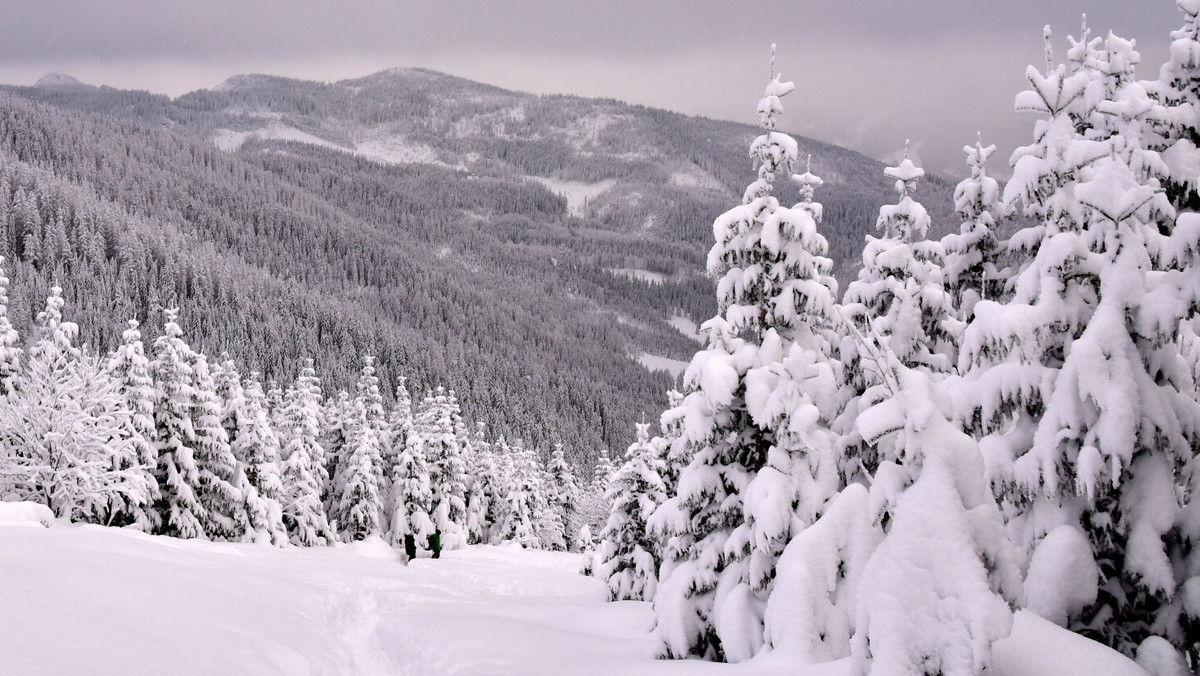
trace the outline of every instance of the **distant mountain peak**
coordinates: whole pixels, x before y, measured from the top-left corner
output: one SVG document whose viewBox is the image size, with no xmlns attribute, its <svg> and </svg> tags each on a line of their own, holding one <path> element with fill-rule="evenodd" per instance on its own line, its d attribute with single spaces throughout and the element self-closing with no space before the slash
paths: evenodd
<svg viewBox="0 0 1200 676">
<path fill-rule="evenodd" d="M 42 77 L 36 82 L 34 86 L 40 88 L 57 88 L 61 89 L 78 88 L 93 88 L 93 86 L 84 83 L 69 75 L 61 73 L 51 73 Z"/>
</svg>

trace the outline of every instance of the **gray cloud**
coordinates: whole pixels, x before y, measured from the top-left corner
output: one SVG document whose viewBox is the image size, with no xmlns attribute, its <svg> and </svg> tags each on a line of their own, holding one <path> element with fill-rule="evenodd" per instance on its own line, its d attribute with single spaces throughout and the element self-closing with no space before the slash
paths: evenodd
<svg viewBox="0 0 1200 676">
<path fill-rule="evenodd" d="M 928 168 L 955 176 L 963 174 L 960 147 L 974 141 L 976 130 L 1001 147 L 994 164 L 1031 136 L 1032 120 L 1012 114 L 1012 97 L 1022 88 L 1025 65 L 1042 63 L 1041 25 L 1051 23 L 1056 28 L 1056 51 L 1061 57 L 1085 10 L 1097 35 L 1110 29 L 1137 40 L 1143 55 L 1142 77 L 1152 77 L 1166 56 L 1170 31 L 1182 22 L 1171 1 L 1039 0 L 896 0 L 878 3 L 831 0 L 730 2 L 713 0 L 687 2 L 608 0 L 604 2 L 472 0 L 380 2 L 187 0 L 183 1 L 112 0 L 88 3 L 47 0 L 8 3 L 0 27 L 0 82 L 30 83 L 49 71 L 63 71 L 92 83 L 177 94 L 214 85 L 234 73 L 263 72 L 320 80 L 356 77 L 393 65 L 424 66 L 507 87 L 543 93 L 559 92 L 608 97 L 721 118 L 755 122 L 754 107 L 768 75 L 767 47 L 779 43 L 778 69 L 800 89 L 786 100 L 785 127 L 797 132 L 849 146 L 881 159 L 897 151 L 909 137 Z"/>
</svg>

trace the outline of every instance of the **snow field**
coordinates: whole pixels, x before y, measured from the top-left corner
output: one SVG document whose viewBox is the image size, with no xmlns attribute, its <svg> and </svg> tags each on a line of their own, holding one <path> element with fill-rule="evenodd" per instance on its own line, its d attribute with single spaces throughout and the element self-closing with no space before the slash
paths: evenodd
<svg viewBox="0 0 1200 676">
<path fill-rule="evenodd" d="M 794 674 L 800 665 L 792 655 L 769 651 L 739 666 L 690 660 L 656 660 L 651 604 L 631 601 L 608 603 L 604 582 L 577 574 L 581 555 L 527 550 L 514 545 L 478 546 L 443 553 L 442 560 L 419 559 L 405 566 L 396 551 L 377 538 L 338 547 L 297 548 L 173 539 L 131 531 L 54 521 L 51 528 L 41 527 L 45 514 L 28 503 L 0 504 L 0 645 L 5 674 L 32 676 L 81 673 L 210 675 L 397 674 L 425 675 L 584 674 Z M 1131 675 L 1145 673 L 1115 652 L 1023 611 L 1016 614 L 1012 637 L 996 642 L 990 675 L 999 676 Z M 848 676 L 852 670 L 848 660 L 803 667 L 805 675 Z"/>
</svg>

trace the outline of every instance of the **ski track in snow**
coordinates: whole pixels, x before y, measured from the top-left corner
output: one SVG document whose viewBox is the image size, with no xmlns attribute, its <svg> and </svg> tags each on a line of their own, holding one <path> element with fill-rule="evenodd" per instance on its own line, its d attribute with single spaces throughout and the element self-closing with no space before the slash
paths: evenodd
<svg viewBox="0 0 1200 676">
<path fill-rule="evenodd" d="M 349 545 L 306 549 L 174 539 L 124 530 L 50 522 L 47 511 L 8 509 L 0 525 L 0 643 L 4 673 L 25 676 L 89 673 L 208 675 L 480 675 L 575 674 L 612 676 L 628 674 L 794 674 L 801 665 L 785 654 L 768 652 L 736 666 L 691 660 L 656 660 L 652 605 L 645 602 L 608 603 L 604 583 L 578 574 L 581 555 L 523 550 L 517 546 L 476 546 L 403 565 L 397 552 L 377 537 Z M 1131 661 L 1023 611 L 1017 614 L 1013 637 L 997 643 L 991 674 L 1032 676 L 1117 675 L 1142 673 Z M 850 676 L 849 660 L 802 667 L 804 673 L 819 676 Z"/>
</svg>

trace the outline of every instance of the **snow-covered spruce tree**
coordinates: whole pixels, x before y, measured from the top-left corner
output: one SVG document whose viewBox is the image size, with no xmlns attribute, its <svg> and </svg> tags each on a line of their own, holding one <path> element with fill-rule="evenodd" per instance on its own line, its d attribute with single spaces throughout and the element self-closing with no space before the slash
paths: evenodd
<svg viewBox="0 0 1200 676">
<path fill-rule="evenodd" d="M 324 489 L 326 512 L 331 525 L 337 531 L 341 531 L 339 524 L 344 522 L 344 516 L 340 511 L 344 489 L 346 484 L 345 475 L 348 466 L 345 462 L 352 450 L 349 445 L 350 424 L 353 416 L 353 401 L 346 390 L 340 390 L 336 396 L 331 396 L 326 400 L 322 417 L 325 424 L 321 444 L 325 450 L 328 481 Z"/>
<path fill-rule="evenodd" d="M 388 495 L 387 472 L 383 459 L 385 438 L 387 429 L 386 415 L 378 378 L 375 374 L 374 357 L 366 354 L 363 358 L 364 364 L 355 385 L 355 406 L 361 404 L 364 410 L 366 424 L 373 431 L 376 441 L 372 465 L 376 472 L 375 482 L 381 496 Z M 379 516 L 384 519 L 385 514 Z"/>
<path fill-rule="evenodd" d="M 1197 230 L 1174 223 L 1174 212 L 1154 173 L 1162 166 L 1142 144 L 1139 130 L 1150 110 L 1126 70 L 1136 60 L 1128 43 L 1110 35 L 1105 52 L 1089 46 L 1086 58 L 1078 57 L 1087 38 L 1075 43 L 1071 60 L 1087 67 L 1052 66 L 1045 75 L 1031 68 L 1026 73 L 1033 88 L 1017 97 L 1018 107 L 1048 115 L 1035 126 L 1036 142 L 1014 153 L 1014 175 L 1005 191 L 1006 201 L 1019 202 L 1040 225 L 1015 234 L 1010 249 L 1032 252 L 1012 282 L 1013 298 L 1005 304 L 981 302 L 964 341 L 960 419 L 980 435 L 990 479 L 1012 513 L 1009 530 L 1028 558 L 1024 603 L 1033 611 L 1131 654 L 1149 636 L 1160 633 L 1180 647 L 1189 645 L 1178 621 L 1180 579 L 1167 545 L 1178 539 L 1179 497 L 1186 494 L 1184 471 L 1200 446 L 1200 411 L 1175 342 L 1192 284 L 1182 283 L 1188 272 L 1176 263 L 1163 268 L 1163 252 L 1196 251 Z M 1099 123 L 1093 109 L 1109 117 Z"/>
<path fill-rule="evenodd" d="M 509 511 L 512 505 L 509 501 L 509 495 L 515 481 L 512 450 L 502 435 L 492 445 L 492 463 L 494 472 L 488 486 L 490 490 L 488 494 L 488 521 L 490 525 L 488 529 L 488 544 L 498 544 L 503 542 L 505 534 L 501 532 L 509 522 Z"/>
<path fill-rule="evenodd" d="M 847 483 L 872 473 L 877 459 L 874 451 L 858 434 L 854 422 L 868 404 L 861 399 L 869 388 L 882 382 L 880 351 L 894 354 L 904 366 L 943 376 L 953 371 L 957 346 L 964 325 L 956 317 L 951 297 L 942 286 L 942 244 L 925 239 L 931 221 L 925 208 L 910 196 L 924 172 L 907 157 L 907 141 L 905 156 L 898 166 L 885 168 L 885 176 L 894 179 L 899 198 L 898 204 L 881 206 L 876 228 L 884 235 L 879 238 L 868 236 L 859 277 L 848 285 L 843 300 L 844 327 L 839 353 L 842 372 L 841 411 L 833 427 L 838 432 Z"/>
<path fill-rule="evenodd" d="M 152 493 L 145 469 L 138 461 L 138 450 L 129 434 L 129 418 L 133 417 L 120 393 L 119 385 L 103 368 L 96 356 L 85 355 L 72 344 L 79 330 L 74 323 L 62 321 L 63 300 L 60 287 L 53 287 L 44 310 L 38 314 L 35 324 L 36 342 L 30 347 L 29 358 L 0 411 L 0 488 L 5 494 L 47 505 L 60 518 L 103 524 L 146 510 Z"/>
<path fill-rule="evenodd" d="M 371 425 L 368 417 L 366 403 L 360 398 L 354 401 L 351 417 L 346 421 L 347 450 L 341 475 L 344 483 L 338 492 L 339 503 L 337 511 L 339 518 L 337 525 L 344 539 L 356 541 L 365 539 L 369 535 L 381 533 L 380 513 L 382 506 L 378 482 L 379 471 L 375 466 L 380 454 L 377 432 Z"/>
<path fill-rule="evenodd" d="M 982 673 L 990 663 L 992 642 L 1009 635 L 1013 619 L 1008 603 L 1015 601 L 1020 589 L 1020 571 L 999 510 L 983 475 L 983 461 L 976 442 L 951 423 L 953 404 L 931 374 L 904 366 L 889 352 L 889 374 L 864 397 L 877 403 L 860 414 L 857 424 L 864 439 L 879 449 L 881 462 L 872 479 L 870 504 L 875 522 L 886 524 L 886 535 L 862 569 L 857 584 L 855 621 L 851 649 L 858 673 L 885 674 L 969 675 Z M 809 635 L 810 644 L 826 639 Z"/>
<path fill-rule="evenodd" d="M 114 505 L 113 525 L 130 525 L 146 532 L 153 532 L 159 527 L 159 516 L 152 505 L 160 496 L 157 482 L 154 477 L 157 459 L 153 444 L 155 433 L 153 404 L 154 398 L 154 384 L 150 374 L 150 363 L 145 354 L 137 320 L 129 320 L 128 327 L 122 334 L 122 343 L 107 361 L 106 370 L 117 383 L 125 406 L 131 413 L 126 424 L 128 437 L 136 450 L 136 455 L 117 462 L 121 469 L 140 468 L 148 488 L 148 502 L 140 505 Z"/>
<path fill-rule="evenodd" d="M 247 535 L 248 539 L 280 545 L 287 543 L 288 537 L 280 503 L 283 493 L 283 486 L 280 475 L 280 442 L 270 423 L 268 402 L 257 373 L 252 372 L 243 384 L 244 401 L 238 423 L 236 436 L 231 438 L 231 447 L 247 482 L 243 490 L 249 528 Z"/>
<path fill-rule="evenodd" d="M 249 527 L 242 471 L 229 443 L 229 438 L 222 424 L 222 402 L 216 391 L 216 386 L 204 354 L 189 349 L 188 358 L 191 369 L 191 405 L 190 409 L 194 459 L 197 472 L 196 498 L 202 507 L 203 525 L 209 539 L 239 541 L 246 537 Z"/>
<path fill-rule="evenodd" d="M 599 533 L 607 519 L 611 506 L 606 502 L 605 497 L 614 470 L 608 448 L 601 448 L 597 456 L 593 469 L 591 481 L 585 485 L 580 495 L 579 516 L 581 521 L 587 525 L 593 534 Z"/>
<path fill-rule="evenodd" d="M 958 312 L 958 318 L 968 322 L 973 316 L 975 304 L 981 299 L 1000 300 L 1004 290 L 1004 280 L 998 264 L 1000 249 L 996 234 L 997 218 L 1004 219 L 1009 213 L 1003 202 L 999 183 L 987 174 L 985 164 L 995 150 L 995 145 L 983 146 L 981 139 L 973 146 L 963 147 L 972 174 L 957 185 L 954 193 L 955 209 L 963 219 L 959 233 L 947 234 L 941 241 L 945 254 L 943 273 L 943 284 Z"/>
<path fill-rule="evenodd" d="M 292 543 L 302 546 L 323 545 L 337 539 L 328 522 L 322 501 L 322 488 L 325 483 L 324 451 L 319 442 L 321 426 L 321 395 L 320 382 L 314 372 L 312 360 L 307 359 L 294 385 L 285 392 L 281 409 L 278 433 L 282 446 L 280 453 L 282 459 L 281 476 L 282 492 L 279 500 L 284 524 Z"/>
<path fill-rule="evenodd" d="M 465 528 L 466 496 L 464 477 L 465 473 L 458 436 L 455 431 L 454 418 L 458 416 L 456 403 L 452 403 L 444 389 L 438 387 L 436 391 L 428 394 L 422 402 L 416 415 L 414 434 L 420 438 L 420 446 L 428 468 L 431 500 L 429 513 L 443 547 L 448 548 L 460 547 L 466 544 Z"/>
<path fill-rule="evenodd" d="M 466 454 L 467 475 L 469 484 L 467 488 L 465 523 L 469 544 L 485 543 L 489 541 L 489 532 L 495 522 L 494 508 L 497 489 L 497 470 L 491 449 L 491 444 L 486 440 L 483 423 L 478 423 L 475 432 L 470 438 Z"/>
<path fill-rule="evenodd" d="M 538 524 L 545 504 L 540 473 L 533 452 L 525 448 L 518 439 L 508 450 L 507 457 L 511 465 L 502 516 L 493 538 L 494 542 L 513 541 L 527 548 L 541 549 L 542 543 L 538 534 Z M 502 448 L 507 446 L 501 439 Z"/>
<path fill-rule="evenodd" d="M 391 514 L 388 541 L 395 546 L 402 547 L 406 536 L 412 535 L 418 547 L 424 547 L 427 538 L 435 532 L 435 525 L 431 518 L 433 498 L 430 483 L 430 472 L 424 453 L 424 438 L 419 434 L 414 433 L 409 435 L 392 471 Z"/>
<path fill-rule="evenodd" d="M 549 477 L 547 484 L 547 500 L 551 509 L 555 511 L 563 525 L 564 533 L 569 538 L 577 532 L 580 525 L 578 515 L 579 509 L 580 491 L 572 468 L 565 458 L 562 443 L 556 443 L 547 466 Z"/>
<path fill-rule="evenodd" d="M 811 484 L 824 484 L 829 495 L 836 490 L 836 473 L 830 465 L 831 441 L 820 418 L 833 414 L 831 404 L 823 411 L 811 402 L 804 381 L 825 379 L 832 390 L 832 373 L 826 354 L 834 297 L 824 239 L 816 232 L 815 207 L 785 208 L 771 194 L 775 175 L 790 171 L 798 155 L 795 140 L 774 130 L 782 107 L 780 99 L 795 87 L 774 77 L 758 107 L 766 131 L 750 145 L 760 178 L 747 188 L 741 205 L 716 218 L 713 228 L 716 242 L 708 257 L 709 273 L 721 277 L 717 287 L 720 315 L 703 324 L 708 346 L 694 357 L 685 376 L 683 437 L 691 448 L 689 465 L 679 474 L 677 493 L 653 515 L 655 533 L 677 555 L 666 563 L 655 601 L 658 635 L 664 656 L 739 660 L 749 658 L 762 644 L 762 605 L 774 575 L 774 561 L 799 523 L 792 512 L 815 516 L 823 505 L 823 497 L 808 494 L 811 504 L 796 511 L 801 482 L 794 480 L 795 472 L 807 473 Z M 770 468 L 769 475 L 750 489 L 762 469 Z M 752 494 L 758 496 L 747 512 L 745 499 Z M 811 482 L 819 474 L 829 480 Z"/>
<path fill-rule="evenodd" d="M 1165 110 L 1148 120 L 1152 132 L 1148 133 L 1144 143 L 1151 149 L 1158 151 L 1168 170 L 1162 184 L 1177 210 L 1200 211 L 1200 166 L 1196 163 L 1200 148 L 1200 120 L 1195 112 L 1200 109 L 1200 6 L 1191 0 L 1178 0 L 1177 5 L 1184 17 L 1184 25 L 1171 34 L 1172 41 L 1169 60 L 1161 68 L 1157 80 L 1141 83 L 1148 92 Z"/>
<path fill-rule="evenodd" d="M 658 459 L 650 441 L 648 424 L 637 424 L 637 441 L 626 451 L 626 461 L 615 474 L 609 488 L 609 501 L 613 506 L 605 527 L 599 534 L 600 541 L 595 553 L 592 575 L 608 583 L 611 600 L 639 600 L 652 599 L 655 593 L 659 563 L 655 550 L 655 543 L 647 533 L 646 518 L 657 506 L 665 501 L 666 495 L 659 473 Z"/>
<path fill-rule="evenodd" d="M 154 359 L 149 366 L 154 385 L 155 402 L 153 406 L 155 426 L 154 444 L 157 458 L 156 476 L 161 495 L 155 506 L 160 518 L 159 534 L 183 538 L 198 538 L 204 536 L 205 509 L 197 497 L 199 474 L 194 453 L 195 439 L 191 416 L 193 401 L 191 350 L 181 338 L 182 332 L 177 323 L 178 309 L 165 310 L 163 334 L 154 342 Z"/>
<path fill-rule="evenodd" d="M 21 350 L 18 346 L 19 337 L 8 318 L 8 298 L 7 293 L 9 281 L 2 267 L 0 267 L 0 395 L 13 392 L 13 382 L 20 371 L 20 360 Z M 0 255 L 0 266 L 5 262 L 5 258 Z"/>
<path fill-rule="evenodd" d="M 407 444 L 408 436 L 412 433 L 415 424 L 411 398 L 406 386 L 406 377 L 401 375 L 396 389 L 394 405 L 389 413 L 385 433 L 380 437 L 383 448 L 382 461 L 390 482 L 390 472 L 398 463 L 399 456 L 403 453 Z"/>
</svg>

